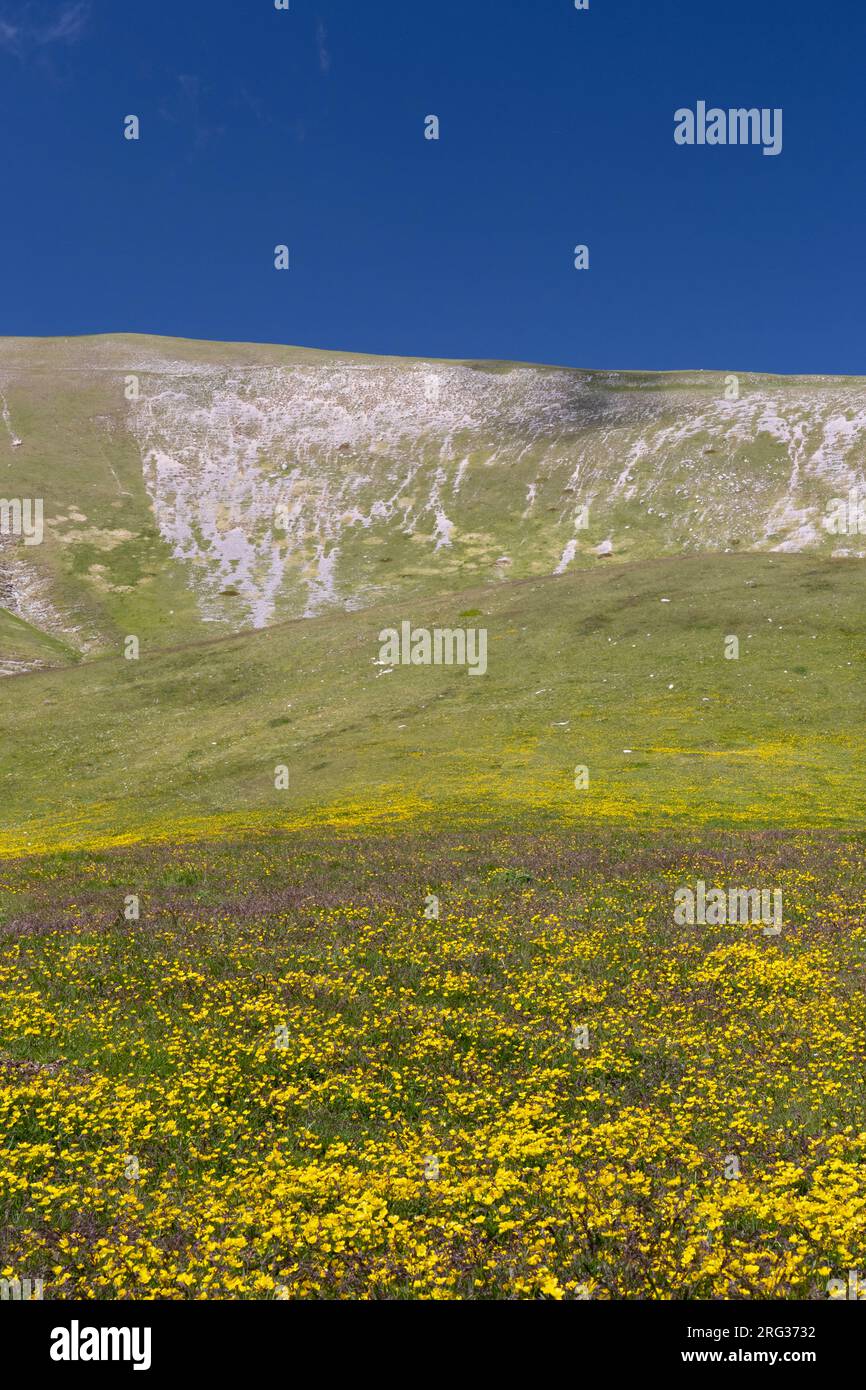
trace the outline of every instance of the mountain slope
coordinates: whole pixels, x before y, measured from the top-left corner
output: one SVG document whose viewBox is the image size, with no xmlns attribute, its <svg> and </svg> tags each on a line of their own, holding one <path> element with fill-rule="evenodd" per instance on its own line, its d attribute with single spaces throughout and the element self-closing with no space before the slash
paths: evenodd
<svg viewBox="0 0 866 1390">
<path fill-rule="evenodd" d="M 862 825 L 866 775 L 860 752 L 866 708 L 866 655 L 862 634 L 866 568 L 858 561 L 779 556 L 679 557 L 498 586 L 362 612 L 335 614 L 173 650 L 143 647 L 138 662 L 113 655 L 68 670 L 36 672 L 0 683 L 0 728 L 2 732 L 0 846 L 8 852 L 316 823 L 372 823 L 419 815 L 446 819 L 554 816 L 568 825 L 591 819 L 651 826 L 678 822 L 783 826 Z M 455 666 L 388 666 L 380 660 L 380 632 L 406 618 L 416 626 L 484 627 L 488 634 L 488 670 L 480 679 Z M 589 768 L 589 788 L 575 788 L 575 766 Z M 275 789 L 275 768 L 289 769 L 289 789 Z M 725 658 L 726 640 L 739 636 L 739 660 Z"/>
<path fill-rule="evenodd" d="M 96 338 L 0 341 L 0 467 L 3 496 L 44 498 L 45 539 L 29 547 L 17 536 L 0 537 L 0 599 L 7 610 L 78 655 L 112 651 L 130 633 L 147 643 L 178 643 L 336 610 L 352 610 L 521 577 L 539 577 L 669 554 L 755 550 L 863 555 L 861 535 L 833 535 L 822 525 L 828 501 L 865 487 L 866 390 L 859 379 L 739 377 L 739 400 L 725 399 L 729 384 L 721 374 L 587 372 L 509 364 L 383 359 L 264 346 L 197 343 L 123 335 Z M 33 665 L 66 659 L 60 648 L 31 655 Z M 0 629 L 0 663 L 20 661 Z"/>
</svg>

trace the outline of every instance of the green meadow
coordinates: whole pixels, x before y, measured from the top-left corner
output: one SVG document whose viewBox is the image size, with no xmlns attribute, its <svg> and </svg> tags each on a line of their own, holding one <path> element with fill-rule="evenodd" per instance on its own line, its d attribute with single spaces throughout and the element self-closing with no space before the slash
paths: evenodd
<svg viewBox="0 0 866 1390">
<path fill-rule="evenodd" d="M 4 733 L 2 828 L 9 848 L 104 843 L 142 833 L 158 837 L 234 827 L 426 816 L 545 815 L 656 826 L 681 822 L 764 826 L 848 826 L 860 824 L 866 777 L 859 753 L 866 706 L 860 614 L 866 597 L 866 572 L 859 561 L 756 555 L 666 559 L 535 581 L 515 581 L 449 598 L 277 625 L 264 631 L 162 650 L 143 644 L 137 660 L 125 660 L 123 650 L 66 668 L 37 671 L 0 683 L 0 716 Z M 379 634 L 409 614 L 417 627 L 484 627 L 488 633 L 488 670 L 475 679 L 459 666 L 381 668 Z M 275 768 L 288 769 L 288 788 L 275 789 Z M 575 787 L 577 766 L 588 769 L 588 787 Z M 738 659 L 725 656 L 732 635 L 740 642 Z"/>
<path fill-rule="evenodd" d="M 43 544 L 0 537 L 0 1278 L 41 1280 L 50 1299 L 819 1299 L 862 1264 L 866 1235 L 863 1033 L 866 577 L 862 536 L 828 531 L 826 508 L 861 487 L 859 382 L 743 377 L 732 401 L 720 375 L 571 372 L 506 363 L 441 363 L 122 337 L 0 342 L 0 387 L 9 417 L 0 445 L 6 496 L 44 499 Z M 485 632 L 487 669 L 396 661 L 385 635 L 410 630 Z M 677 924 L 676 893 L 698 886 L 779 895 L 779 931 L 757 917 Z"/>
</svg>

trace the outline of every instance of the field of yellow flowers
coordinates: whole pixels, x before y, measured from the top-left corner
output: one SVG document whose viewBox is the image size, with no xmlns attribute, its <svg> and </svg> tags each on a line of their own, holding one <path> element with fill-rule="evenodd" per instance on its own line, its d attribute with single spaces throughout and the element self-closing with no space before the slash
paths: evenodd
<svg viewBox="0 0 866 1390">
<path fill-rule="evenodd" d="M 786 833 L 494 830 L 424 833 L 405 828 L 366 834 L 333 829 L 182 846 L 130 847 L 7 860 L 0 869 L 0 1275 L 44 1279 L 45 1298 L 826 1298 L 827 1281 L 866 1261 L 866 842 L 863 837 Z M 784 892 L 784 930 L 772 938 L 758 924 L 676 926 L 673 893 L 698 879 L 717 885 L 762 883 Z"/>
</svg>

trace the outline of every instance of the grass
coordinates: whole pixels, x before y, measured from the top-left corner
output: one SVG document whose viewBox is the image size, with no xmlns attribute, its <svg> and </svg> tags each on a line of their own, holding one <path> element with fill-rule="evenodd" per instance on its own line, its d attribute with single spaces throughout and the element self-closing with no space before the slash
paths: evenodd
<svg viewBox="0 0 866 1390">
<path fill-rule="evenodd" d="M 833 536 L 821 525 L 827 502 L 861 486 L 860 383 L 854 379 L 740 376 L 740 401 L 725 400 L 727 373 L 604 373 L 497 363 L 444 363 L 238 344 L 198 343 L 133 335 L 64 339 L 0 339 L 0 368 L 11 425 L 0 430 L 4 495 L 44 499 L 45 542 L 30 548 L 8 544 L 22 570 L 6 606 L 82 655 L 113 651 L 130 632 L 150 644 L 177 645 L 248 628 L 260 615 L 251 596 L 269 594 L 267 623 L 304 615 L 313 598 L 323 611 L 420 601 L 514 578 L 550 577 L 573 545 L 572 571 L 670 555 L 803 548 L 827 559 L 836 549 L 862 555 L 861 538 Z M 34 664 L 62 664 L 67 657 L 59 650 L 32 653 Z M 281 503 L 296 517 L 290 535 L 280 532 L 276 518 Z M 319 581 L 323 558 L 332 571 L 333 594 Z M 611 539 L 614 557 L 601 562 L 595 552 Z M 244 538 L 227 560 L 226 535 Z M 586 529 L 574 529 L 581 507 L 589 508 Z M 127 399 L 130 376 L 137 381 L 138 401 Z M 155 456 L 162 458 L 162 485 L 157 486 Z M 8 654 L 0 625 L 0 661 Z"/>
<path fill-rule="evenodd" d="M 6 537 L 0 655 L 0 692 L 0 1278 L 44 1278 L 47 1298 L 826 1298 L 828 1280 L 862 1264 L 866 1233 L 864 820 L 864 566 L 857 545 L 821 533 L 822 506 L 859 482 L 858 382 L 742 377 L 742 402 L 723 402 L 724 379 L 710 374 L 600 374 L 494 363 L 436 364 L 243 345 L 195 344 L 135 337 L 0 343 L 9 430 L 0 431 L 5 493 L 45 499 L 45 544 L 25 549 Z M 380 665 L 380 631 L 411 625 L 486 629 L 489 671 Z M 784 931 L 770 938 L 759 923 L 676 926 L 673 894 L 696 884 L 782 891 Z M 267 628 L 249 630 L 254 604 L 276 573 Z M 222 541 L 233 526 L 250 563 L 226 566 Z M 296 509 L 291 539 L 273 529 L 279 499 Z M 143 386 L 140 412 L 123 395 L 129 370 Z M 575 508 L 588 503 L 590 527 L 575 533 Z M 612 535 L 613 558 L 593 554 Z"/>
<path fill-rule="evenodd" d="M 0 1269 L 46 1279 L 46 1297 L 291 1298 L 681 1298 L 826 1297 L 826 1282 L 858 1264 L 866 1237 L 864 1082 L 866 931 L 862 902 L 863 836 L 607 831 L 531 835 L 490 827 L 435 836 L 318 833 L 171 849 L 153 847 L 8 862 L 2 875 L 0 944 Z M 713 884 L 768 883 L 784 891 L 784 932 L 769 940 L 758 925 L 675 927 L 673 892 L 700 877 Z M 123 917 L 128 893 L 140 897 L 139 920 Z M 439 897 L 439 920 L 424 917 L 431 892 Z"/>
<path fill-rule="evenodd" d="M 399 608 L 335 615 L 174 650 L 143 647 L 138 662 L 116 654 L 65 670 L 38 672 L 0 684 L 2 842 L 8 851 L 225 833 L 234 829 L 410 818 L 481 820 L 504 809 L 574 822 L 614 821 L 651 826 L 696 821 L 720 825 L 857 826 L 866 800 L 866 773 L 858 753 L 866 706 L 860 613 L 866 599 L 866 571 L 857 560 L 822 561 L 804 556 L 724 556 L 660 560 L 555 579 L 516 582 Z M 473 680 L 457 667 L 402 668 L 380 675 L 378 633 L 407 617 L 417 626 L 483 625 L 489 633 L 489 673 Z M 288 791 L 276 791 L 273 771 L 282 763 L 291 771 Z M 575 766 L 589 766 L 590 788 L 575 790 Z M 725 640 L 739 635 L 740 660 L 725 660 Z"/>
<path fill-rule="evenodd" d="M 14 675 L 34 665 L 46 666 L 77 662 L 80 654 L 61 640 L 35 627 L 4 609 L 0 609 L 0 649 L 3 653 L 0 664 L 4 674 Z"/>
</svg>

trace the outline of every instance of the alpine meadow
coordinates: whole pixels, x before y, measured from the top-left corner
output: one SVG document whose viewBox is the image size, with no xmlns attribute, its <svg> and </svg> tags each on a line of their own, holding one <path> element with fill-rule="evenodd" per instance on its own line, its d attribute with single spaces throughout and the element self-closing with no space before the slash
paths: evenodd
<svg viewBox="0 0 866 1390">
<path fill-rule="evenodd" d="M 0 1276 L 52 1299 L 288 1299 L 817 1300 L 843 1296 L 866 1258 L 866 939 L 863 726 L 866 719 L 866 384 L 859 378 L 589 371 L 503 362 L 420 360 L 128 335 L 0 340 L 0 852 Z"/>
</svg>

